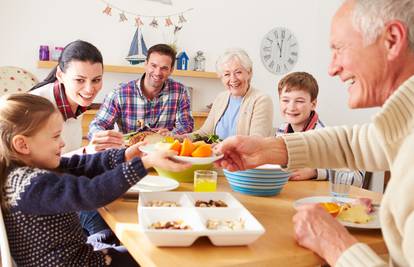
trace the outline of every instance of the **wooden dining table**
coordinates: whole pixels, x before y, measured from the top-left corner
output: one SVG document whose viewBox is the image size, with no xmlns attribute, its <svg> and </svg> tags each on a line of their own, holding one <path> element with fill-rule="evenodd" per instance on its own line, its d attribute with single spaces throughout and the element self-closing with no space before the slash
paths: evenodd
<svg viewBox="0 0 414 267">
<path fill-rule="evenodd" d="M 142 266 L 177 266 L 181 267 L 192 266 L 282 266 L 319 266 L 324 264 L 323 260 L 311 251 L 298 245 L 295 241 L 292 220 L 295 210 L 292 204 L 297 200 L 305 197 L 316 196 L 325 196 L 329 194 L 329 183 L 324 181 L 292 181 L 287 183 L 280 194 L 270 197 L 264 197 L 252 196 L 234 192 L 230 188 L 224 176 L 219 176 L 217 191 L 230 192 L 251 212 L 264 227 L 266 232 L 250 245 L 225 247 L 214 246 L 207 237 L 200 237 L 191 247 L 155 247 L 139 229 L 138 222 L 137 206 L 138 198 L 122 197 L 110 204 L 99 209 L 101 215 L 137 262 Z M 349 229 L 350 233 L 360 241 L 366 243 L 380 255 L 388 254 L 380 229 Z M 382 194 L 355 187 L 351 187 L 350 197 L 369 197 L 379 204 Z M 189 183 L 181 183 L 177 191 L 193 191 L 193 185 Z"/>
</svg>

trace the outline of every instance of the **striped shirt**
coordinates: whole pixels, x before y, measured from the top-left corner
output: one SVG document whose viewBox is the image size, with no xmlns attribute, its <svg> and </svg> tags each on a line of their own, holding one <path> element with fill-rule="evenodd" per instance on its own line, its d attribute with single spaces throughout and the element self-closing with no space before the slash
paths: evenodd
<svg viewBox="0 0 414 267">
<path fill-rule="evenodd" d="M 133 132 L 138 130 L 137 120 L 143 120 L 145 125 L 147 125 L 151 128 L 166 128 L 174 134 L 181 134 L 193 132 L 194 123 L 190 107 L 190 101 L 187 88 L 182 84 L 170 78 L 166 81 L 160 93 L 153 99 L 149 99 L 142 93 L 141 82 L 145 78 L 145 73 L 139 80 L 135 80 L 122 84 L 107 95 L 94 119 L 90 124 L 88 137 L 91 139 L 94 133 L 99 131 L 113 129 L 115 122 L 123 133 Z"/>
<path fill-rule="evenodd" d="M 363 185 L 364 175 L 365 177 L 365 171 L 360 170 L 352 171 L 341 169 L 342 170 L 322 169 L 317 169 L 317 175 L 316 180 L 330 180 L 334 175 L 339 176 L 342 181 L 342 183 L 354 185 L 360 187 Z M 318 116 L 317 112 L 312 112 L 310 116 L 309 120 L 305 127 L 304 131 L 324 128 L 325 126 Z M 276 130 L 276 137 L 284 134 L 292 133 L 294 132 L 292 128 L 289 123 L 284 123 Z"/>
</svg>

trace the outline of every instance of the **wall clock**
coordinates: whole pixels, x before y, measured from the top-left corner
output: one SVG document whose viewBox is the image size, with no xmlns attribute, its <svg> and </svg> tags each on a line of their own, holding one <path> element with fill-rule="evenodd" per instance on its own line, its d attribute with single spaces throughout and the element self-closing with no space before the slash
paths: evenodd
<svg viewBox="0 0 414 267">
<path fill-rule="evenodd" d="M 298 60 L 298 43 L 296 38 L 292 32 L 288 29 L 283 27 L 276 27 L 270 31 L 263 37 L 260 48 L 260 56 L 263 63 L 267 70 L 275 74 L 284 74 L 290 71 L 295 65 Z"/>
</svg>

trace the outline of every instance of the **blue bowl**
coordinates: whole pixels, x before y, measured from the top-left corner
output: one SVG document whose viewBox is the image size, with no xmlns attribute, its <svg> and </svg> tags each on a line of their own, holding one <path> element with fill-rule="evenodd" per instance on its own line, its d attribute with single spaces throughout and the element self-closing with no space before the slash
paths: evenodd
<svg viewBox="0 0 414 267">
<path fill-rule="evenodd" d="M 230 184 L 231 189 L 235 192 L 241 193 L 244 194 L 256 196 L 273 196 L 278 194 L 281 192 L 282 188 L 275 189 L 269 190 L 252 190 L 244 188 L 243 188 L 233 185 Z"/>
<path fill-rule="evenodd" d="M 283 188 L 283 187 L 288 181 L 289 173 L 278 170 L 265 170 L 253 169 L 242 171 L 234 172 L 230 172 L 224 169 L 223 172 L 233 191 L 245 194 L 259 196 L 271 196 L 279 194 Z"/>
</svg>

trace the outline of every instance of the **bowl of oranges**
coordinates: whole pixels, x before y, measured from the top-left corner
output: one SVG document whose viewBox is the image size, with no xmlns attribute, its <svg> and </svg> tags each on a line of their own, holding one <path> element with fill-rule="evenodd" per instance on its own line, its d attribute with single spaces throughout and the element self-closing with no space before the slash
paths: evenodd
<svg viewBox="0 0 414 267">
<path fill-rule="evenodd" d="M 179 172 L 174 172 L 158 168 L 154 168 L 160 176 L 168 177 L 176 180 L 180 182 L 193 182 L 194 170 L 209 170 L 213 168 L 213 162 L 223 157 L 223 155 L 215 155 L 212 149 L 212 145 L 202 141 L 193 142 L 189 139 L 184 139 L 182 142 L 176 139 L 171 139 L 165 138 L 163 141 L 153 144 L 142 146 L 139 149 L 145 153 L 150 153 L 157 150 L 173 150 L 177 152 L 177 156 L 174 156 L 175 159 L 191 163 L 193 165 L 189 169 Z"/>
</svg>

